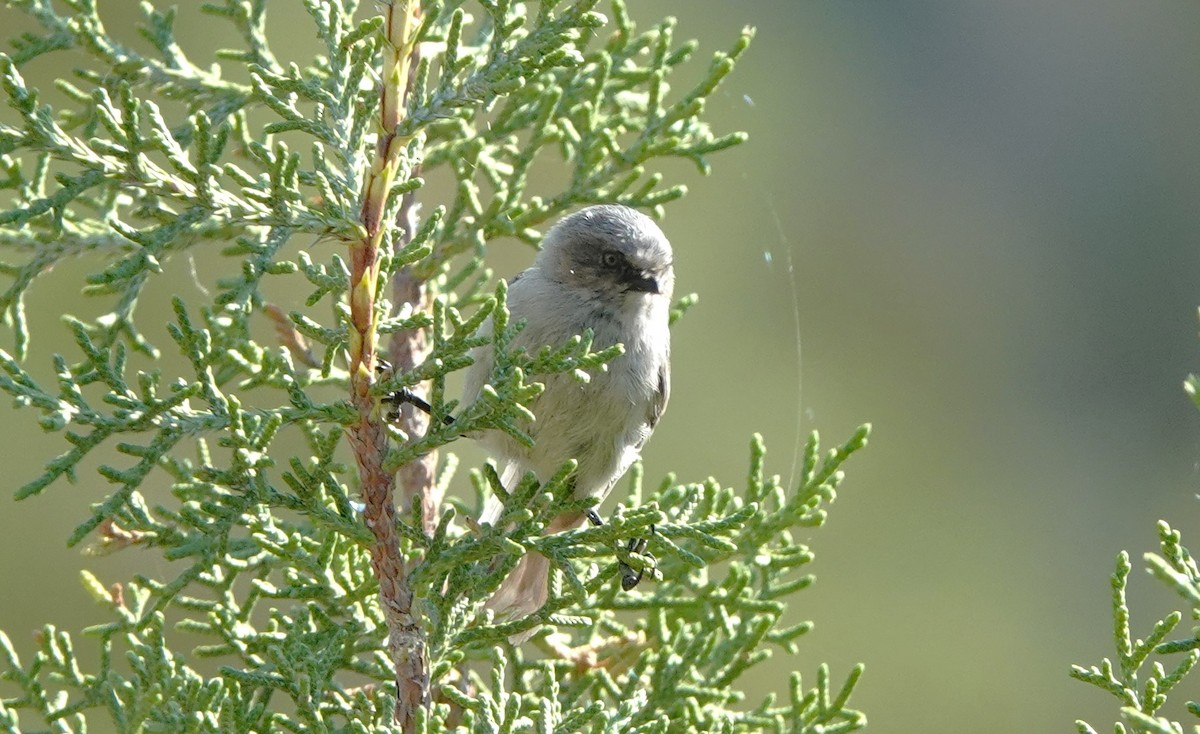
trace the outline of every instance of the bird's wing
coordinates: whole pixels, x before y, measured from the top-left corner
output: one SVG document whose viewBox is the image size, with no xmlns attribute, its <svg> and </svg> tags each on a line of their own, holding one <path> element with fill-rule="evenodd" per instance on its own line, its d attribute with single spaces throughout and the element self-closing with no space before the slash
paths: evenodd
<svg viewBox="0 0 1200 734">
<path fill-rule="evenodd" d="M 670 395 L 670 368 L 668 360 L 664 360 L 659 370 L 657 388 L 647 410 L 645 434 L 637 444 L 636 448 L 640 450 L 648 439 L 665 411 Z"/>
</svg>

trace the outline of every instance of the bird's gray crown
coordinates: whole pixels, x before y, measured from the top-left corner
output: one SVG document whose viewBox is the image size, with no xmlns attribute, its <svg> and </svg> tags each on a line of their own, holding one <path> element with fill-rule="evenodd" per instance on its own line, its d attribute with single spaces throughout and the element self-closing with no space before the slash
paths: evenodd
<svg viewBox="0 0 1200 734">
<path fill-rule="evenodd" d="M 547 275 L 569 285 L 596 290 L 613 290 L 620 293 L 649 293 L 670 295 L 673 282 L 671 246 L 657 224 L 644 214 L 623 205 L 596 205 L 581 210 L 562 219 L 548 232 L 537 259 L 537 265 Z"/>
</svg>

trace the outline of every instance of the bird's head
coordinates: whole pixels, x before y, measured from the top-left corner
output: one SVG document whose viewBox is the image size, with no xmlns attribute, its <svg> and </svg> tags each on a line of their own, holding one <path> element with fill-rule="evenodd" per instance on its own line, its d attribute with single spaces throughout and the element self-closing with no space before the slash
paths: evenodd
<svg viewBox="0 0 1200 734">
<path fill-rule="evenodd" d="M 625 303 L 633 299 L 661 296 L 669 301 L 673 288 L 672 249 L 661 229 L 646 215 L 623 205 L 596 205 L 581 210 L 562 219 L 547 233 L 536 262 L 545 275 L 571 287 L 593 292 L 598 295 Z"/>
</svg>

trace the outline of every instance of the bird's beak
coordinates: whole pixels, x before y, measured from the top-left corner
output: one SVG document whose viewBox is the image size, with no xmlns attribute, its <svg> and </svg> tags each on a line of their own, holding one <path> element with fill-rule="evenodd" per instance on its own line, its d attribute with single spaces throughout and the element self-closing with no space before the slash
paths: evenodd
<svg viewBox="0 0 1200 734">
<path fill-rule="evenodd" d="M 630 290 L 637 292 L 643 292 L 653 294 L 661 294 L 661 279 L 657 273 L 638 271 L 631 273 L 627 281 Z"/>
</svg>

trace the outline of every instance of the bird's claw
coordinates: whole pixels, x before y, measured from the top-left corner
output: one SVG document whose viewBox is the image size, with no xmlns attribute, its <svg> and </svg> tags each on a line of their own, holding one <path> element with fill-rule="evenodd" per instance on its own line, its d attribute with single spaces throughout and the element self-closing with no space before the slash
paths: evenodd
<svg viewBox="0 0 1200 734">
<path fill-rule="evenodd" d="M 656 568 L 657 560 L 653 553 L 646 550 L 649 541 L 645 538 L 633 538 L 628 541 L 627 551 L 642 556 L 645 562 L 641 569 L 636 569 L 623 560 L 619 562 L 622 590 L 631 592 L 641 581 L 647 568 Z"/>
<path fill-rule="evenodd" d="M 379 400 L 390 407 L 383 417 L 384 422 L 393 423 L 400 421 L 400 409 L 402 404 L 407 403 L 428 416 L 433 417 L 433 405 L 407 387 L 401 387 L 401 389 L 392 391 Z M 386 360 L 379 360 L 376 364 L 376 372 L 381 378 L 391 377 L 391 363 Z M 442 421 L 447 427 L 454 421 L 454 417 L 443 415 Z"/>
<path fill-rule="evenodd" d="M 627 543 L 626 552 L 642 556 L 646 561 L 641 568 L 636 569 L 624 560 L 618 559 L 622 590 L 627 591 L 634 589 L 641 581 L 647 568 L 656 568 L 656 557 L 645 549 L 648 547 L 648 538 L 632 538 Z M 595 509 L 588 509 L 585 514 L 589 522 L 594 526 L 598 527 L 604 525 L 603 521 Z M 650 529 L 652 535 L 656 531 L 652 524 Z"/>
</svg>

